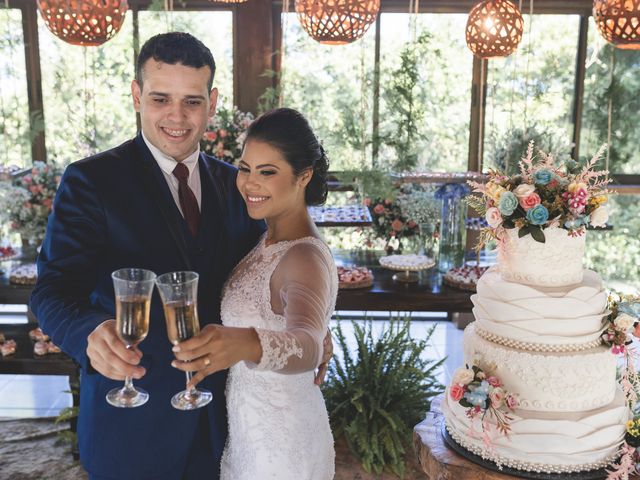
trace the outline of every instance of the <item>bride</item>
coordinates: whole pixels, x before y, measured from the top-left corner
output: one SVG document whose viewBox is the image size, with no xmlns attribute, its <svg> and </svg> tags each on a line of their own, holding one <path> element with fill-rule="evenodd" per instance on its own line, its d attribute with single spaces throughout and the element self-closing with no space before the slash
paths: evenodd
<svg viewBox="0 0 640 480">
<path fill-rule="evenodd" d="M 177 368 L 198 372 L 190 384 L 195 385 L 207 375 L 228 368 L 227 399 L 229 435 L 221 465 L 221 479 L 234 480 L 276 479 L 283 480 L 328 480 L 334 478 L 334 450 L 327 412 L 320 389 L 314 382 L 314 370 L 321 362 L 325 333 L 334 308 L 337 291 L 337 273 L 331 254 L 307 212 L 307 206 L 325 203 L 327 192 L 326 176 L 328 164 L 324 151 L 305 118 L 295 110 L 283 108 L 263 114 L 249 127 L 239 168 L 237 186 L 246 203 L 248 212 L 253 219 L 266 219 L 267 230 L 259 243 L 236 267 L 223 290 L 222 307 L 222 325 L 206 325 L 199 335 L 180 344 L 175 350 L 178 360 L 193 360 L 188 363 L 175 362 Z"/>
</svg>

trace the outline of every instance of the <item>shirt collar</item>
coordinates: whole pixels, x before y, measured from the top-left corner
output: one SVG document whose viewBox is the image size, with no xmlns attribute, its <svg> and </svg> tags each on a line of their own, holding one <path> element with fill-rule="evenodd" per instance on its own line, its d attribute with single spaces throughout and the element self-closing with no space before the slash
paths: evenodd
<svg viewBox="0 0 640 480">
<path fill-rule="evenodd" d="M 175 169 L 177 162 L 173 157 L 168 156 L 150 142 L 142 131 L 142 137 L 145 143 L 151 152 L 154 158 L 163 172 L 164 172 L 168 175 L 172 175 L 174 169 Z M 196 167 L 198 162 L 200 151 L 199 144 L 193 153 L 188 156 L 181 162 L 188 168 L 190 177 Z"/>
</svg>

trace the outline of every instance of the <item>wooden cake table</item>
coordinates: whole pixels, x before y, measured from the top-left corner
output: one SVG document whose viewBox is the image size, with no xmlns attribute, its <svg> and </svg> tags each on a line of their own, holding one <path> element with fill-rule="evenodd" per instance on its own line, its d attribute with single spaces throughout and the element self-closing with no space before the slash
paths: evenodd
<svg viewBox="0 0 640 480">
<path fill-rule="evenodd" d="M 464 458 L 456 453 L 447 446 L 442 435 L 442 430 L 444 419 L 440 406 L 442 399 L 442 394 L 433 400 L 430 411 L 427 415 L 426 419 L 414 427 L 414 447 L 422 469 L 430 480 L 452 479 L 459 480 L 501 480 L 518 478 L 513 476 L 488 470 Z"/>
</svg>

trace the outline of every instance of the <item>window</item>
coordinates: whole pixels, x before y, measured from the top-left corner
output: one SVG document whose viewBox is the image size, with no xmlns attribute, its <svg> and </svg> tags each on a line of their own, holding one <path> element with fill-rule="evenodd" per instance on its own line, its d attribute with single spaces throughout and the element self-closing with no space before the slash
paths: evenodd
<svg viewBox="0 0 640 480">
<path fill-rule="evenodd" d="M 567 157 L 571 154 L 573 130 L 572 115 L 575 69 L 580 20 L 578 15 L 524 15 L 524 35 L 517 51 L 504 59 L 488 60 L 485 129 L 484 169 L 497 168 L 514 172 L 519 159 L 526 150 L 528 143 L 532 138 L 543 151 L 555 153 L 556 157 Z"/>
<path fill-rule="evenodd" d="M 213 86 L 219 89 L 219 104 L 229 108 L 233 106 L 233 17 L 232 11 L 191 11 L 187 12 L 165 11 L 150 11 L 139 11 L 139 25 L 140 45 L 154 35 L 170 31 L 180 31 L 189 32 L 204 43 L 212 52 L 216 65 L 216 72 Z"/>
<path fill-rule="evenodd" d="M 606 43 L 598 31 L 592 18 L 590 18 L 584 92 L 583 119 L 581 134 L 580 156 L 590 158 L 602 144 L 608 142 L 609 116 L 609 105 L 611 101 L 611 135 L 609 157 L 610 162 L 609 170 L 614 173 L 640 173 L 640 153 L 637 140 L 640 136 L 640 123 L 637 116 L 640 111 L 640 51 L 617 49 Z"/>
<path fill-rule="evenodd" d="M 416 17 L 415 38 L 412 32 L 410 14 L 384 13 L 381 17 L 381 45 L 380 132 L 382 136 L 393 139 L 393 135 L 398 129 L 402 115 L 398 110 L 406 109 L 407 102 L 400 99 L 400 105 L 393 106 L 403 87 L 393 80 L 403 76 L 406 69 L 402 67 L 403 50 L 414 49 L 418 76 L 414 89 L 416 103 L 414 107 L 418 122 L 415 141 L 417 160 L 414 171 L 466 171 L 468 159 L 470 92 L 473 58 L 465 43 L 464 32 L 467 16 L 463 14 L 421 14 Z M 388 161 L 394 153 L 393 149 L 382 146 L 380 159 Z"/>
<path fill-rule="evenodd" d="M 20 10 L 6 8 L 0 10 L 0 156 L 0 164 L 24 167 L 32 164 L 31 151 L 31 139 L 28 102 L 22 19 Z"/>
<path fill-rule="evenodd" d="M 331 164 L 331 170 L 346 170 L 359 168 L 370 164 L 371 152 L 373 93 L 372 85 L 373 75 L 375 25 L 371 26 L 363 39 L 347 45 L 335 46 L 322 45 L 311 38 L 301 26 L 295 13 L 283 14 L 283 39 L 284 49 L 282 85 L 285 106 L 299 110 L 306 116 L 327 151 Z"/>
<path fill-rule="evenodd" d="M 116 146 L 135 135 L 136 126 L 130 91 L 130 83 L 134 76 L 132 23 L 131 12 L 128 12 L 121 30 L 115 37 L 99 47 L 82 47 L 69 44 L 54 36 L 47 28 L 38 14 L 38 22 L 42 76 L 46 145 L 49 158 L 64 164 Z"/>
</svg>

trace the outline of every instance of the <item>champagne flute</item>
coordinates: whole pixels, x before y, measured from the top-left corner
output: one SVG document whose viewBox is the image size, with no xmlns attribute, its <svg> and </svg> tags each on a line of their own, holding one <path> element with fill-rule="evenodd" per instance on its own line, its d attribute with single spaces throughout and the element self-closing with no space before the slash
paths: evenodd
<svg viewBox="0 0 640 480">
<path fill-rule="evenodd" d="M 175 345 L 194 336 L 199 333 L 200 329 L 197 306 L 198 273 L 189 271 L 180 271 L 162 274 L 155 280 L 163 303 L 169 341 Z M 181 410 L 193 410 L 207 405 L 212 399 L 212 393 L 207 390 L 199 390 L 193 387 L 178 393 L 172 397 L 171 403 L 174 408 Z M 191 380 L 193 372 L 186 372 L 186 379 L 187 383 Z"/>
<path fill-rule="evenodd" d="M 114 286 L 116 305 L 116 333 L 128 349 L 134 348 L 147 336 L 149 327 L 151 295 L 156 277 L 155 273 L 148 270 L 133 268 L 125 268 L 113 272 L 112 277 Z M 131 408 L 140 406 L 147 402 L 149 394 L 142 389 L 136 389 L 133 385 L 131 377 L 127 376 L 123 387 L 110 390 L 106 397 L 107 402 L 115 407 L 126 408 Z"/>
</svg>

